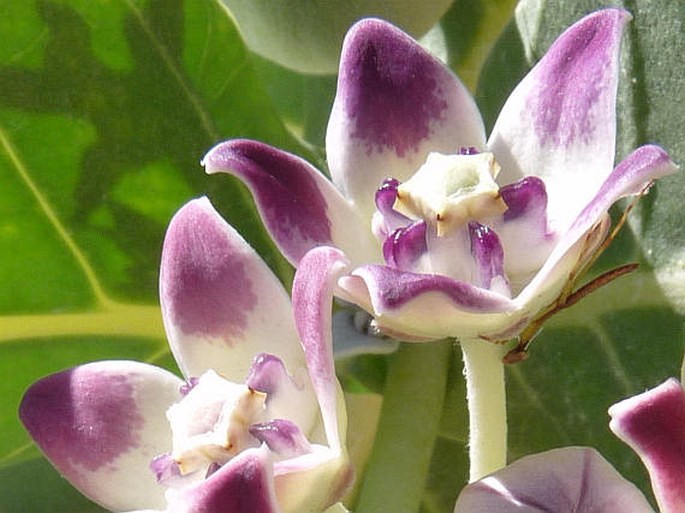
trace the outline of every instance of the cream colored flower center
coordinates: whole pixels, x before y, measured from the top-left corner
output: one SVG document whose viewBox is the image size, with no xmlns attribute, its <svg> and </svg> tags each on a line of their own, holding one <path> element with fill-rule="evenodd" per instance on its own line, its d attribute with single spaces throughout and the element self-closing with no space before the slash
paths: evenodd
<svg viewBox="0 0 685 513">
<path fill-rule="evenodd" d="M 167 412 L 173 435 L 172 456 L 183 475 L 205 468 L 212 463 L 222 465 L 246 448 L 258 445 L 248 430 L 249 426 L 263 420 L 266 394 L 252 390 L 243 384 L 232 383 L 212 371 L 208 371 L 200 377 L 198 384 L 179 402 L 173 405 Z"/>
<path fill-rule="evenodd" d="M 421 218 L 434 227 L 439 238 L 465 225 L 469 220 L 500 216 L 507 208 L 499 193 L 499 188 L 495 180 L 500 168 L 492 153 L 481 153 L 473 155 L 445 155 L 437 153 L 431 153 L 424 164 L 411 178 L 398 187 L 397 196 L 393 209 L 412 218 Z"/>
</svg>

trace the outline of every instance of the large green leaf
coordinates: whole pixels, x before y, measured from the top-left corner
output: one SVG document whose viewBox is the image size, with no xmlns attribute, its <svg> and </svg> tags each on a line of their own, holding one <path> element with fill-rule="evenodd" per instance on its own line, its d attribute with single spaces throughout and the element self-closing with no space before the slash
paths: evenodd
<svg viewBox="0 0 685 513">
<path fill-rule="evenodd" d="M 307 156 L 307 152 L 285 128 L 254 71 L 251 60 L 229 15 L 217 1 L 117 0 L 107 2 L 84 0 L 5 0 L 0 7 L 0 211 L 0 397 L 0 511 L 91 511 L 82 498 L 71 504 L 65 497 L 80 497 L 43 462 L 15 416 L 21 396 L 30 383 L 44 375 L 86 361 L 111 358 L 132 358 L 173 367 L 166 344 L 157 301 L 157 279 L 161 244 L 167 222 L 176 209 L 192 197 L 206 193 L 287 282 L 292 271 L 271 244 L 242 185 L 228 177 L 206 177 L 198 163 L 204 152 L 221 139 L 237 136 L 257 138 Z M 22 484 L 31 475 L 31 485 Z"/>
</svg>

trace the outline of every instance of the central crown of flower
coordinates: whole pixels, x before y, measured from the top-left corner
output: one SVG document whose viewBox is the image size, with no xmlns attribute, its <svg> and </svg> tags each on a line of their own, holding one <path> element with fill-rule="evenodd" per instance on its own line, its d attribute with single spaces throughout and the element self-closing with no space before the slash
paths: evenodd
<svg viewBox="0 0 685 513">
<path fill-rule="evenodd" d="M 507 208 L 499 193 L 499 187 L 494 180 L 500 169 L 492 153 L 477 153 L 472 149 L 465 150 L 457 155 L 429 154 L 427 160 L 411 178 L 397 187 L 397 196 L 393 208 L 406 216 L 421 218 L 434 227 L 438 237 L 442 236 L 465 225 L 469 219 L 480 218 L 501 215 Z"/>
<path fill-rule="evenodd" d="M 263 420 L 265 406 L 266 394 L 252 389 L 243 384 L 232 383 L 211 370 L 201 376 L 197 382 L 181 401 L 171 406 L 167 413 L 173 434 L 173 447 L 171 455 L 178 466 L 182 475 L 192 473 L 213 463 L 220 466 L 245 449 L 259 445 L 249 431 L 251 425 Z"/>
<path fill-rule="evenodd" d="M 547 196 L 544 181 L 537 177 L 527 177 L 500 188 L 496 181 L 500 168 L 492 153 L 480 153 L 474 148 L 462 148 L 458 154 L 449 155 L 430 153 L 422 166 L 404 184 L 393 178 L 386 179 L 376 193 L 376 211 L 372 221 L 372 231 L 381 243 L 386 264 L 402 271 L 438 274 L 464 281 L 511 298 L 528 280 L 530 271 L 537 269 L 551 251 L 555 235 L 549 228 L 547 218 Z M 520 262 L 526 262 L 528 267 L 522 268 Z M 522 241 L 530 242 L 524 249 Z"/>
<path fill-rule="evenodd" d="M 311 432 L 311 405 L 293 409 L 292 404 L 307 404 L 308 392 L 296 378 L 288 373 L 281 359 L 274 355 L 262 353 L 255 358 L 249 376 L 244 384 L 232 382 L 210 369 L 197 378 L 191 378 L 181 389 L 182 398 L 168 409 L 166 414 L 173 436 L 171 452 L 155 457 L 150 466 L 160 483 L 172 488 L 181 488 L 192 482 L 209 476 L 247 449 L 267 446 L 275 462 L 311 453 L 313 448 L 305 434 Z"/>
</svg>

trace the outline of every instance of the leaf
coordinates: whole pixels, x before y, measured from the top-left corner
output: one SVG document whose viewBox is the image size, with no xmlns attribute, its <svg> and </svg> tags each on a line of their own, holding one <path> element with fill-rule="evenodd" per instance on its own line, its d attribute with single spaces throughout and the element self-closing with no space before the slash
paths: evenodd
<svg viewBox="0 0 685 513">
<path fill-rule="evenodd" d="M 257 138 L 307 157 L 312 157 L 286 129 L 259 80 L 237 30 L 224 8 L 216 1 L 146 0 L 116 0 L 108 2 L 35 0 L 5 0 L 0 9 L 0 211 L 0 395 L 0 511 L 92 511 L 85 500 L 54 502 L 54 495 L 77 497 L 40 457 L 15 416 L 23 391 L 40 376 L 77 364 L 98 359 L 133 358 L 175 368 L 167 348 L 157 300 L 157 279 L 162 239 L 170 216 L 187 200 L 206 193 L 287 283 L 293 272 L 272 245 L 243 186 L 228 177 L 205 177 L 198 161 L 215 142 L 234 136 Z M 29 493 L 17 483 L 28 475 L 41 485 Z"/>
<path fill-rule="evenodd" d="M 474 91 L 483 65 L 488 56 L 511 17 L 516 3 L 514 0 L 456 0 L 442 19 L 440 25 L 448 52 L 448 64 L 471 91 Z"/>
</svg>

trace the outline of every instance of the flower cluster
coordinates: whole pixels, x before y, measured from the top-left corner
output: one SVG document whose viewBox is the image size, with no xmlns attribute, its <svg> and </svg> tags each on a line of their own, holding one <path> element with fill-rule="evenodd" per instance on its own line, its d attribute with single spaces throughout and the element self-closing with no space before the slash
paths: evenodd
<svg viewBox="0 0 685 513">
<path fill-rule="evenodd" d="M 511 94 L 487 139 L 477 105 L 456 76 L 407 35 L 384 21 L 370 19 L 359 22 L 349 31 L 343 46 L 337 92 L 328 126 L 326 148 L 332 183 L 303 159 L 251 140 L 232 140 L 217 145 L 203 158 L 207 173 L 226 172 L 240 177 L 252 191 L 264 221 L 277 245 L 295 266 L 310 248 L 327 244 L 344 250 L 355 268 L 339 281 L 338 295 L 370 312 L 381 331 L 409 341 L 446 338 L 508 340 L 522 331 L 546 307 L 568 291 L 569 283 L 596 251 L 608 232 L 608 209 L 622 196 L 641 193 L 652 180 L 676 170 L 665 151 L 654 145 L 641 146 L 615 167 L 616 99 L 620 36 L 629 16 L 624 10 L 608 9 L 587 16 L 564 32 Z"/>
<path fill-rule="evenodd" d="M 25 394 L 19 414 L 31 437 L 62 474 L 94 501 L 113 511 L 269 513 L 345 511 L 341 503 L 354 477 L 346 447 L 346 412 L 333 361 L 331 318 L 333 294 L 370 312 L 379 331 L 400 339 L 419 342 L 455 336 L 465 343 L 511 339 L 563 301 L 602 246 L 609 229 L 608 209 L 621 197 L 642 194 L 653 180 L 677 170 L 664 150 L 654 145 L 641 146 L 615 166 L 616 100 L 620 38 L 630 15 L 617 8 L 590 14 L 565 31 L 508 98 L 488 138 L 474 100 L 451 71 L 400 30 L 379 19 L 360 20 L 348 33 L 342 51 L 338 87 L 327 131 L 326 150 L 332 181 L 300 158 L 257 141 L 232 139 L 211 149 L 203 161 L 208 173 L 225 172 L 241 177 L 253 193 L 264 222 L 283 254 L 297 267 L 291 299 L 267 266 L 204 197 L 187 203 L 171 220 L 164 244 L 160 276 L 161 309 L 170 346 L 184 379 L 147 363 L 116 361 L 88 363 L 39 380 Z M 457 501 L 454 513 L 546 511 L 652 511 L 644 496 L 593 449 L 574 447 L 528 456 L 465 487 Z M 647 466 L 663 513 L 681 512 L 685 503 L 685 393 L 678 382 L 672 381 L 612 407 L 612 429 L 641 455 Z"/>
<path fill-rule="evenodd" d="M 321 249 L 304 259 L 293 289 L 293 306 L 279 281 L 246 242 L 218 215 L 206 198 L 186 204 L 170 222 L 163 250 L 160 283 L 162 310 L 170 346 L 186 381 L 158 367 L 132 361 L 106 361 L 87 364 L 41 379 L 26 392 L 19 415 L 34 440 L 59 471 L 87 496 L 110 510 L 198 511 L 235 513 L 323 511 L 341 498 L 353 478 L 345 449 L 346 415 L 333 367 L 330 325 L 331 287 L 345 263 L 339 252 Z"/>
</svg>

